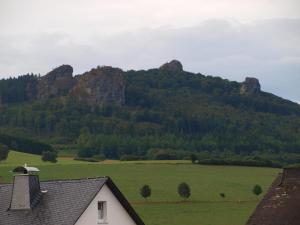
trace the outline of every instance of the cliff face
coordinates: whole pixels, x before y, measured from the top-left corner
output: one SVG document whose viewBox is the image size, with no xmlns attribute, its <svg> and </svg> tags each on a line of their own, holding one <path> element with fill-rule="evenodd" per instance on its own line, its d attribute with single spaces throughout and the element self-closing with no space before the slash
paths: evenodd
<svg viewBox="0 0 300 225">
<path fill-rule="evenodd" d="M 70 65 L 62 65 L 39 79 L 37 85 L 37 92 L 36 97 L 37 99 L 52 98 L 64 96 L 76 102 L 84 102 L 94 106 L 112 103 L 119 105 L 123 105 L 125 101 L 125 83 L 123 77 L 123 72 L 121 69 L 109 67 L 99 67 L 76 77 L 72 77 L 73 69 Z"/>
<path fill-rule="evenodd" d="M 243 82 L 241 87 L 240 90 L 240 94 L 243 95 L 247 95 L 256 94 L 260 92 L 261 91 L 261 87 L 258 79 L 254 78 L 247 77 L 245 81 Z"/>
<path fill-rule="evenodd" d="M 76 101 L 86 102 L 91 105 L 100 105 L 112 103 L 118 105 L 123 105 L 125 102 L 125 83 L 123 77 L 123 70 L 106 66 L 104 67 L 99 67 L 83 74 L 83 75 L 76 77 L 76 84 L 69 94 L 70 97 Z"/>
<path fill-rule="evenodd" d="M 38 99 L 47 98 L 51 98 L 63 96 L 67 95 L 69 92 L 73 87 L 75 83 L 75 80 L 72 75 L 73 73 L 73 68 L 69 65 L 63 65 L 59 67 L 58 67 L 50 72 L 44 76 L 39 79 L 37 86 L 37 97 Z"/>
</svg>

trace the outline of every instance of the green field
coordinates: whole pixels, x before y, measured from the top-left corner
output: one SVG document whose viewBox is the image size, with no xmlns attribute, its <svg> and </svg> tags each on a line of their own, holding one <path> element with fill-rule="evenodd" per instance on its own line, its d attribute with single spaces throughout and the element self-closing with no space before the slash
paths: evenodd
<svg viewBox="0 0 300 225">
<path fill-rule="evenodd" d="M 244 225 L 247 219 L 259 201 L 257 197 L 252 194 L 251 189 L 255 184 L 259 184 L 266 190 L 280 170 L 276 169 L 226 166 L 206 166 L 194 165 L 186 161 L 156 161 L 134 162 L 107 161 L 100 163 L 88 163 L 76 161 L 69 158 L 59 158 L 58 164 L 45 163 L 40 160 L 40 156 L 37 156 L 10 151 L 8 160 L 0 163 L 0 175 L 5 182 L 9 182 L 13 179 L 11 171 L 13 167 L 22 164 L 27 163 L 31 166 L 36 166 L 41 170 L 40 175 L 41 180 L 62 179 L 103 176 L 110 176 L 129 200 L 143 219 L 147 225 L 174 225 L 178 224 L 201 225 Z M 190 186 L 192 191 L 191 199 L 187 202 L 182 202 L 176 191 L 178 184 L 183 181 L 187 182 Z M 139 195 L 139 188 L 145 184 L 149 184 L 152 189 L 152 195 L 146 203 Z M 226 194 L 226 199 L 221 199 L 218 195 L 222 192 Z"/>
</svg>

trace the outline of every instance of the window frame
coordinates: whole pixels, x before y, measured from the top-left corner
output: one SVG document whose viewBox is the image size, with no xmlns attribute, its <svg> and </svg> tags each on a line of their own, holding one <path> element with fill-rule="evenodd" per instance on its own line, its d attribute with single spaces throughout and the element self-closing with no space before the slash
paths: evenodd
<svg viewBox="0 0 300 225">
<path fill-rule="evenodd" d="M 97 211 L 98 215 L 97 216 L 98 224 L 103 224 L 107 223 L 107 201 L 98 201 L 97 204 Z"/>
</svg>

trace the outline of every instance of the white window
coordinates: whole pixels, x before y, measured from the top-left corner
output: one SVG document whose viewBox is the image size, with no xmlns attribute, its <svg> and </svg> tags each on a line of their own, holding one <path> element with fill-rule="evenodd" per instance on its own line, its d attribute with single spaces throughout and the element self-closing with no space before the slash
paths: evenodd
<svg viewBox="0 0 300 225">
<path fill-rule="evenodd" d="M 105 201 L 99 201 L 97 205 L 98 211 L 98 223 L 107 223 L 107 202 Z"/>
</svg>

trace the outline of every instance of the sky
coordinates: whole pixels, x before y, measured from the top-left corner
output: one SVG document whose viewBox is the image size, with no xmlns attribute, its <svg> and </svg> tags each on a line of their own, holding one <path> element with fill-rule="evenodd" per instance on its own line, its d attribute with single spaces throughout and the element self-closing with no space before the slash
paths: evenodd
<svg viewBox="0 0 300 225">
<path fill-rule="evenodd" d="M 300 0 L 294 0 L 156 0 L 28 0 L 24 1 L 16 0 L 0 0 L 0 78 L 16 76 L 30 72 L 44 74 L 56 67 L 63 64 L 69 64 L 73 66 L 75 74 L 79 74 L 99 65 L 109 65 L 127 70 L 132 69 L 144 69 L 157 68 L 162 64 L 173 59 L 181 61 L 185 71 L 197 72 L 207 75 L 219 76 L 230 80 L 243 81 L 247 76 L 259 78 L 263 90 L 300 103 Z"/>
</svg>

